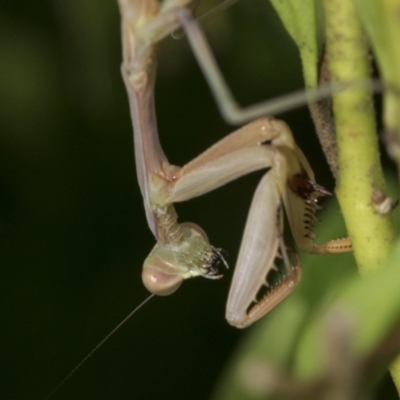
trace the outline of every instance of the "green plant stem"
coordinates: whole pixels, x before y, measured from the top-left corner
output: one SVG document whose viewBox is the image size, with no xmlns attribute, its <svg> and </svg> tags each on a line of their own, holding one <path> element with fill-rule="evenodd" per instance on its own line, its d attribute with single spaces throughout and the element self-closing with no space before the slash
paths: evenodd
<svg viewBox="0 0 400 400">
<path fill-rule="evenodd" d="M 373 104 L 371 94 L 361 89 L 350 89 L 334 96 L 333 104 L 339 155 L 339 177 L 336 192 L 354 248 L 354 253 L 361 275 L 384 265 L 389 251 L 394 240 L 394 230 L 390 214 L 382 215 L 376 212 L 372 204 L 373 194 L 377 192 L 386 193 L 386 189 L 381 166 L 375 124 Z M 326 22 L 327 48 L 329 60 L 329 66 L 333 82 L 342 81 L 349 81 L 368 78 L 370 69 L 367 45 L 362 27 L 352 0 L 324 0 L 324 5 Z M 391 372 L 397 387 L 400 380 L 400 369 L 395 362 Z"/>
<path fill-rule="evenodd" d="M 389 250 L 394 238 L 394 231 L 390 214 L 382 215 L 375 210 L 372 204 L 373 194 L 378 190 L 382 193 L 386 193 L 386 189 L 381 166 L 375 124 L 375 114 L 371 95 L 367 90 L 359 89 L 349 89 L 334 96 L 333 102 L 337 137 L 339 152 L 339 178 L 336 192 L 345 220 L 348 231 L 353 243 L 355 257 L 361 274 L 384 265 Z M 328 60 L 333 82 L 363 79 L 368 79 L 370 67 L 368 59 L 368 52 L 365 37 L 352 0 L 324 0 L 326 25 Z"/>
</svg>

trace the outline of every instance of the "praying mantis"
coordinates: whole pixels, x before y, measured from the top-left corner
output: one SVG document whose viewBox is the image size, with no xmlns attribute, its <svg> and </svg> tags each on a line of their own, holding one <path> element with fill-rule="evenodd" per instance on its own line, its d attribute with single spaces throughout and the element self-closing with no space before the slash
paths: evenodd
<svg viewBox="0 0 400 400">
<path fill-rule="evenodd" d="M 255 192 L 246 224 L 226 307 L 226 320 L 236 328 L 245 328 L 265 315 L 289 295 L 300 280 L 300 263 L 297 256 L 291 262 L 282 237 L 284 206 L 294 239 L 301 250 L 317 254 L 352 251 L 351 241 L 347 238 L 316 244 L 312 231 L 318 206 L 317 199 L 330 193 L 316 183 L 312 169 L 295 142 L 289 127 L 282 121 L 267 117 L 256 120 L 240 128 L 217 143 L 182 168 L 169 164 L 159 141 L 154 104 L 154 90 L 156 71 L 156 44 L 179 27 L 183 27 L 200 61 L 202 53 L 210 63 L 201 61 L 204 72 L 213 63 L 201 33 L 188 8 L 190 0 L 166 0 L 160 3 L 156 0 L 118 0 L 122 19 L 123 64 L 122 73 L 129 100 L 134 133 L 134 143 L 137 175 L 149 227 L 158 242 L 144 262 L 142 277 L 144 284 L 149 291 L 158 295 L 169 295 L 176 291 L 185 279 L 201 276 L 212 279 L 220 278 L 217 268 L 219 260 L 226 264 L 220 249 L 210 244 L 204 231 L 195 223 L 179 223 L 173 204 L 200 196 L 244 175 L 257 170 L 266 170 Z M 278 258 L 283 259 L 285 272 L 279 283 L 272 285 L 261 299 L 258 294 L 268 283 L 268 274 L 277 268 L 274 261 Z M 268 113 L 265 108 L 251 110 L 237 117 L 232 107 L 225 113 L 232 121 L 240 123 Z M 211 86 L 216 83 L 215 75 L 206 75 Z"/>
<path fill-rule="evenodd" d="M 128 120 L 126 96 L 119 76 L 120 52 L 117 34 L 117 3 L 72 2 L 50 2 L 32 15 L 18 9 L 22 17 L 7 37 L 5 50 L 13 56 L 15 74 L 6 74 L 5 81 L 28 89 L 12 91 L 12 99 L 31 94 L 31 107 L 22 102 L 21 113 L 5 113 L 23 123 L 29 136 L 3 133 L 3 193 L 2 231 L 3 239 L 3 296 L 12 307 L 5 308 L 3 365 L 7 365 L 2 393 L 4 398 L 31 398 L 51 388 L 123 315 L 145 295 L 139 277 L 142 263 L 155 241 L 145 222 L 140 193 L 133 192 L 137 185 L 131 166 L 131 127 L 122 125 Z M 154 386 L 160 387 L 166 397 L 189 398 L 206 398 L 204 394 L 215 381 L 233 347 L 233 339 L 254 330 L 239 331 L 230 327 L 222 317 L 228 291 L 220 288 L 231 280 L 228 272 L 224 279 L 214 282 L 199 278 L 187 283 L 172 296 L 155 300 L 112 345 L 82 370 L 57 398 L 157 398 Z M 217 120 L 207 124 L 207 111 L 215 107 L 209 98 L 193 99 L 208 90 L 204 82 L 197 83 L 192 72 L 186 73 L 187 60 L 176 60 L 177 69 L 172 73 L 160 54 L 159 65 L 163 69 L 157 81 L 159 91 L 156 95 L 161 142 L 169 161 L 184 166 L 187 154 L 193 150 L 198 154 L 218 139 L 222 131 Z M 226 71 L 238 71 L 242 82 L 248 79 L 247 95 L 242 97 L 244 104 L 259 98 L 273 97 L 263 79 L 281 83 L 283 78 L 272 74 L 256 60 L 267 55 L 284 72 L 288 65 L 270 55 L 268 38 L 282 46 L 281 37 L 261 12 L 269 3 L 240 2 L 216 22 L 218 31 L 235 40 L 222 39 L 222 43 L 208 35 L 212 45 L 234 47 L 243 62 L 238 64 L 230 51 L 229 58 L 234 61 Z M 189 202 L 175 204 L 181 222 L 194 221 L 207 230 L 212 244 L 229 249 L 231 270 L 235 267 L 236 253 L 245 224 L 242 215 L 248 211 L 255 186 L 243 193 L 238 185 L 252 182 L 268 171 L 264 171 Z M 300 285 L 273 313 L 255 324 L 257 329 L 268 325 L 293 300 L 302 305 L 303 295 L 312 293 L 312 289 L 328 294 L 327 288 L 319 286 L 330 281 L 327 270 L 336 271 L 336 264 L 343 268 L 337 274 L 341 276 L 348 266 L 341 256 L 328 256 L 333 264 L 325 265 L 325 257 L 316 256 L 311 259 L 320 265 L 305 265 L 306 259 L 301 256 L 302 284 L 306 283 L 307 273 L 321 273 L 316 277 L 310 275 L 312 287 Z M 66 90 L 58 98 L 70 102 L 63 115 L 58 115 L 60 104 L 46 88 L 60 88 L 63 82 Z M 317 176 L 317 182 L 326 185 L 314 155 L 305 144 L 301 146 Z M 253 7 L 260 13 L 260 26 L 255 31 L 253 21 L 244 11 Z M 180 49 L 186 47 L 186 38 L 178 42 L 166 37 L 162 44 Z M 299 145 L 305 130 L 292 121 L 290 126 Z M 18 178 L 16 164 L 31 174 L 15 185 L 10 178 Z M 167 86 L 187 93 L 183 104 Z M 50 17 L 49 7 L 57 7 L 58 26 Z M 65 163 L 78 159 L 69 167 L 54 167 L 54 159 Z M 277 90 L 287 93 L 297 86 L 292 82 Z M 290 329 L 284 320 L 276 331 L 287 333 Z M 273 343 L 272 348 L 285 347 L 263 335 L 264 342 Z M 51 122 L 41 129 L 31 123 L 41 120 Z M 318 226 L 332 229 L 326 215 Z M 230 75 L 228 79 L 238 96 L 240 90 Z M 60 129 L 52 123 L 61 119 L 68 124 Z M 89 92 L 94 100 L 108 100 L 91 107 Z M 115 81 L 119 86 L 110 94 L 106 89 Z M 26 220 L 26 211 L 33 211 L 35 220 Z M 47 177 L 51 178 L 46 187 L 38 183 Z M 162 96 L 172 108 L 165 112 Z M 220 202 L 219 193 L 233 197 Z M 94 132 L 82 131 L 82 122 Z M 95 191 L 89 198 L 85 193 L 94 187 Z M 86 203 L 77 207 L 75 200 L 81 199 Z M 335 231 L 328 238 L 339 237 L 341 233 Z M 25 86 L 26 78 L 37 86 Z M 257 41 L 264 44 L 264 49 L 253 45 Z M 175 123 L 169 133 L 168 119 Z M 88 106 L 93 113 L 82 114 Z M 323 303 L 312 298 L 309 304 Z M 291 349 L 290 361 L 297 357 Z M 251 46 L 251 59 L 245 50 Z M 173 154 L 171 147 L 176 147 L 179 153 Z M 11 24 L 6 25 L 3 32 L 9 31 Z M 257 87 L 257 95 L 248 94 Z M 85 158 L 89 163 L 89 170 L 83 163 Z M 176 140 L 173 131 L 182 135 Z M 11 11 L 4 2 L 6 14 Z M 38 32 L 39 24 L 47 24 Z M 7 255 L 16 254 L 14 261 Z M 197 86 L 189 86 L 191 79 Z"/>
</svg>

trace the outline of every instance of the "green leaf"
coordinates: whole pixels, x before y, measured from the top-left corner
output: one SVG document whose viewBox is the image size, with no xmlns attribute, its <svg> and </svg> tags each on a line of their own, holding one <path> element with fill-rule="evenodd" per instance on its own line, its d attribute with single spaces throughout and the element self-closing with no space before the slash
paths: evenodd
<svg viewBox="0 0 400 400">
<path fill-rule="evenodd" d="M 367 32 L 372 44 L 380 69 L 383 74 L 386 81 L 394 83 L 399 81 L 400 55 L 400 48 L 399 44 L 400 36 L 400 4 L 397 0 L 395 1 L 382 0 L 378 1 L 374 0 L 354 0 L 359 14 L 362 20 L 364 27 Z"/>
<path fill-rule="evenodd" d="M 320 33 L 320 23 L 321 19 L 318 6 L 319 2 L 314 0 L 271 0 L 272 4 L 277 12 L 284 26 L 298 47 L 303 67 L 303 71 L 306 87 L 309 88 L 316 87 L 318 82 L 318 52 Z"/>
<path fill-rule="evenodd" d="M 395 85 L 396 90 L 393 91 L 393 87 L 385 90 L 384 103 L 384 120 L 387 131 L 396 133 L 399 141 L 400 131 L 400 103 L 398 93 L 400 85 L 400 12 L 400 2 L 397 0 L 354 0 L 365 30 L 369 36 L 377 61 L 381 73 L 385 83 L 391 85 Z M 400 155 L 398 152 L 392 155 L 397 158 L 397 162 L 400 163 Z"/>
</svg>

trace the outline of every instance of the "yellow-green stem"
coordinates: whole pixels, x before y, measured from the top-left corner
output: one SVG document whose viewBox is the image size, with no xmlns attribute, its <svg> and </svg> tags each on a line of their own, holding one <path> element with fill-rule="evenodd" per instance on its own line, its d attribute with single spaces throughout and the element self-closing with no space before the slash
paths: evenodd
<svg viewBox="0 0 400 400">
<path fill-rule="evenodd" d="M 349 89 L 334 96 L 334 105 L 335 123 L 339 153 L 339 178 L 336 191 L 349 234 L 353 242 L 355 257 L 361 273 L 378 268 L 383 265 L 394 238 L 394 232 L 390 214 L 381 215 L 373 207 L 373 192 L 387 193 L 381 167 L 375 123 L 375 114 L 371 95 L 367 90 L 357 89 Z M 368 51 L 365 37 L 352 0 L 324 0 L 326 24 L 327 46 L 330 70 L 333 81 L 351 81 L 368 78 L 370 70 Z"/>
<path fill-rule="evenodd" d="M 334 96 L 333 102 L 339 155 L 339 179 L 337 183 L 336 193 L 341 207 L 349 234 L 353 242 L 355 257 L 361 274 L 383 266 L 394 239 L 394 230 L 390 214 L 380 215 L 373 206 L 373 193 L 387 193 L 381 167 L 375 123 L 375 114 L 371 94 L 361 89 L 350 89 Z M 332 81 L 349 81 L 368 78 L 370 69 L 366 39 L 352 0 L 324 0 L 324 6 L 326 22 L 327 48 Z M 396 361 L 391 370 L 397 388 L 400 381 L 400 369 Z"/>
</svg>

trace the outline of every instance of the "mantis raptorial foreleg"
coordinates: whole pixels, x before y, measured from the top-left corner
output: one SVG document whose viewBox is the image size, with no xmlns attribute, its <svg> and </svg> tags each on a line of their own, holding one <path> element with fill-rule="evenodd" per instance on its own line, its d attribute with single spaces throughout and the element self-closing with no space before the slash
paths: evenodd
<svg viewBox="0 0 400 400">
<path fill-rule="evenodd" d="M 264 118 L 249 124 L 226 137 L 187 165 L 181 168 L 169 164 L 159 142 L 157 130 L 153 96 L 156 64 L 154 49 L 156 43 L 182 23 L 191 39 L 196 31 L 190 21 L 190 14 L 186 8 L 190 0 L 167 0 L 160 4 L 157 0 L 119 0 L 122 18 L 123 60 L 122 73 L 128 94 L 134 129 L 134 139 L 137 173 L 149 226 L 158 242 L 144 263 L 143 278 L 145 286 L 154 293 L 162 295 L 173 293 L 185 279 L 197 276 L 217 278 L 216 264 L 221 257 L 219 250 L 210 245 L 206 236 L 201 228 L 191 223 L 179 224 L 173 203 L 187 200 L 201 195 L 253 171 L 263 169 L 267 170 L 255 193 L 246 226 L 228 300 L 226 316 L 229 323 L 238 327 L 246 327 L 264 315 L 286 297 L 299 281 L 300 273 L 298 262 L 291 266 L 282 237 L 282 205 L 285 206 L 293 235 L 300 248 L 313 253 L 328 253 L 352 250 L 349 238 L 316 246 L 312 232 L 318 197 L 329 194 L 326 190 L 314 183 L 315 179 L 312 171 L 304 156 L 295 143 L 290 130 L 284 122 L 272 119 Z M 285 270 L 283 280 L 259 301 L 256 296 L 267 283 L 269 272 L 276 268 L 274 262 L 276 257 L 283 258 Z"/>
<path fill-rule="evenodd" d="M 300 276 L 299 265 L 290 266 L 282 240 L 281 205 L 285 203 L 294 237 L 304 251 L 319 253 L 339 252 L 344 249 L 348 250 L 350 245 L 348 239 L 333 241 L 318 246 L 314 243 L 312 230 L 318 197 L 327 193 L 324 189 L 313 183 L 314 176 L 302 153 L 295 144 L 289 128 L 284 122 L 271 119 L 261 119 L 238 130 L 219 142 L 190 163 L 175 172 L 173 182 L 165 181 L 165 191 L 158 186 L 155 192 L 159 207 L 166 208 L 172 203 L 186 200 L 201 195 L 245 174 L 260 169 L 268 169 L 256 190 L 250 210 L 228 299 L 226 316 L 229 322 L 238 327 L 247 326 L 265 314 L 290 293 L 298 282 Z M 177 287 L 187 277 L 209 274 L 209 269 L 193 264 L 186 268 L 182 264 L 176 265 L 176 271 L 172 271 L 170 262 L 164 263 L 163 258 L 167 249 L 176 255 L 176 247 L 169 243 L 158 246 L 146 261 L 143 275 L 145 284 L 153 291 L 162 290 L 166 282 L 165 271 Z M 272 288 L 268 295 L 260 301 L 255 300 L 258 293 L 266 283 L 269 272 L 273 269 L 278 248 L 285 262 L 287 270 L 283 281 L 276 287 Z M 159 193 L 166 193 L 163 200 Z M 254 301 L 254 308 L 249 307 Z M 162 284 L 158 285 L 158 279 Z"/>
</svg>

